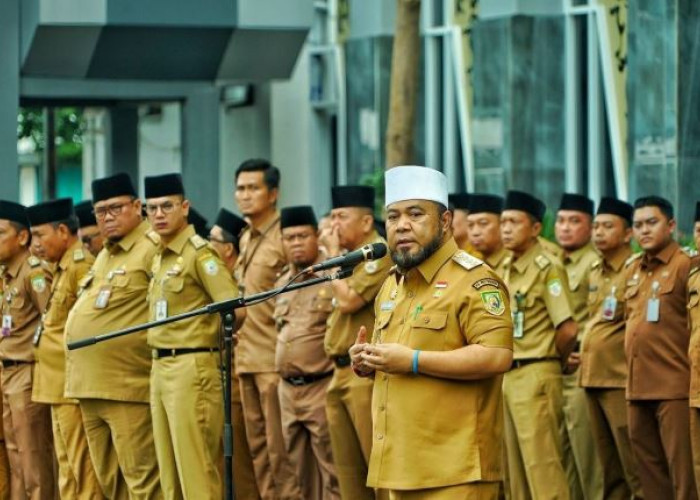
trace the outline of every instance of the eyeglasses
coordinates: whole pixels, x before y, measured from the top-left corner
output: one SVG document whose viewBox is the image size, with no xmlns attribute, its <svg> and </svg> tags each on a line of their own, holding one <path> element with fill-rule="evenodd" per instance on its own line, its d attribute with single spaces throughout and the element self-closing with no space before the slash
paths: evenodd
<svg viewBox="0 0 700 500">
<path fill-rule="evenodd" d="M 111 216 L 115 217 L 121 214 L 124 207 L 131 204 L 133 202 L 129 201 L 130 202 L 117 203 L 113 204 L 103 207 L 95 208 L 92 213 L 95 215 L 96 219 L 103 220 L 109 212 Z"/>
<path fill-rule="evenodd" d="M 173 212 L 176 205 L 180 205 L 180 203 L 175 204 L 171 202 L 165 202 L 159 205 L 155 204 L 146 204 L 146 213 L 149 215 L 155 215 L 159 209 L 165 214 L 169 214 Z"/>
</svg>

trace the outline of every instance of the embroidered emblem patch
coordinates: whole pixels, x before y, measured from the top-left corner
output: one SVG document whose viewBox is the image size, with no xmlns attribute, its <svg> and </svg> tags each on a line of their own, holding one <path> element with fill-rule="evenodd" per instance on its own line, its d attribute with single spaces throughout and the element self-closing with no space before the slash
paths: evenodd
<svg viewBox="0 0 700 500">
<path fill-rule="evenodd" d="M 44 275 L 37 275 L 31 279 L 31 285 L 34 291 L 38 293 L 43 293 L 46 289 L 46 281 Z"/>
<path fill-rule="evenodd" d="M 494 279 L 490 278 L 485 278 L 477 281 L 471 285 L 477 290 L 485 286 L 492 286 L 496 288 L 499 288 L 500 286 L 498 281 Z"/>
<path fill-rule="evenodd" d="M 558 297 L 561 295 L 562 291 L 562 285 L 560 280 L 558 279 L 554 279 L 550 281 L 549 281 L 547 285 L 550 295 L 555 296 L 553 297 Z"/>
<path fill-rule="evenodd" d="M 213 276 L 217 274 L 218 270 L 218 265 L 215 259 L 213 258 L 209 258 L 202 262 L 202 265 L 206 273 Z"/>
<path fill-rule="evenodd" d="M 484 305 L 485 310 L 489 313 L 493 315 L 499 316 L 503 314 L 505 310 L 505 304 L 501 295 L 500 291 L 488 291 L 486 292 L 481 292 L 481 298 Z"/>
</svg>

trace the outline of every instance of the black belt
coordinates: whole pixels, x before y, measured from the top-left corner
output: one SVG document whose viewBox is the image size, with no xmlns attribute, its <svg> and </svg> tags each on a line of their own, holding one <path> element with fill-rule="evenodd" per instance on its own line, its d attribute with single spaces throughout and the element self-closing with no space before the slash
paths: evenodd
<svg viewBox="0 0 700 500">
<path fill-rule="evenodd" d="M 154 359 L 158 359 L 166 357 L 174 357 L 185 354 L 208 352 L 214 353 L 220 350 L 217 348 L 212 347 L 210 348 L 188 348 L 166 349 L 153 349 L 152 353 Z"/>
<path fill-rule="evenodd" d="M 552 361 L 560 361 L 559 358 L 551 357 L 546 358 L 535 358 L 523 359 L 513 360 L 511 366 L 511 370 L 518 368 L 535 363 L 541 362 Z"/>
<path fill-rule="evenodd" d="M 334 363 L 336 367 L 341 368 L 345 367 L 350 366 L 351 363 L 351 359 L 349 355 L 345 355 L 341 356 L 335 356 L 331 357 L 331 359 Z"/>
<path fill-rule="evenodd" d="M 8 360 L 1 360 L 0 363 L 2 364 L 3 368 L 9 367 L 18 366 L 25 364 L 29 364 L 33 363 L 32 361 L 16 360 L 6 359 Z"/>
<path fill-rule="evenodd" d="M 318 374 L 306 375 L 300 376 L 296 376 L 283 378 L 284 381 L 294 386 L 300 386 L 307 385 L 312 383 L 326 378 L 332 375 L 333 371 L 332 370 L 327 372 Z"/>
</svg>

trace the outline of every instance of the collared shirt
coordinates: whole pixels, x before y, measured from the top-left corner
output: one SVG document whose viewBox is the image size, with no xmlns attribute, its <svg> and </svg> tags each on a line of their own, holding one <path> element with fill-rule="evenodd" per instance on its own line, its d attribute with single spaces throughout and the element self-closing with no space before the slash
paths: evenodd
<svg viewBox="0 0 700 500">
<path fill-rule="evenodd" d="M 690 265 L 690 257 L 684 253 L 676 242 L 672 242 L 653 258 L 645 254 L 630 263 L 625 270 L 626 288 L 626 317 L 625 348 L 628 372 L 626 397 L 630 400 L 654 400 L 687 399 L 689 390 L 689 366 L 688 351 L 690 334 L 687 318 L 687 288 Z M 649 300 L 652 296 L 653 283 L 658 283 L 659 322 L 647 321 Z"/>
<path fill-rule="evenodd" d="M 485 262 L 494 270 L 499 277 L 503 278 L 505 274 L 506 268 L 510 263 L 511 259 L 511 252 L 503 247 L 500 247 L 498 250 L 485 258 Z"/>
<path fill-rule="evenodd" d="M 332 311 L 332 292 L 330 282 L 291 291 L 279 296 L 276 301 L 274 316 L 279 333 L 277 343 L 275 365 L 282 377 L 288 377 L 326 373 L 333 369 L 333 364 L 324 351 L 324 339 L 328 317 Z M 293 266 L 282 275 L 274 287 L 284 286 L 299 270 Z M 320 275 L 306 276 L 306 280 Z M 315 264 L 322 260 L 320 255 Z"/>
<path fill-rule="evenodd" d="M 248 296 L 271 289 L 285 264 L 286 260 L 282 244 L 279 214 L 275 214 L 272 220 L 259 230 L 251 227 L 245 228 L 240 241 L 240 254 L 233 272 L 238 284 L 244 286 L 244 295 Z M 236 348 L 236 372 L 241 373 L 275 372 L 274 360 L 277 332 L 273 319 L 274 301 L 266 301 L 247 308 L 246 320 L 239 331 L 239 342 Z"/>
<path fill-rule="evenodd" d="M 625 307 L 625 287 L 624 264 L 631 254 L 631 249 L 627 244 L 617 249 L 610 258 L 602 258 L 593 263 L 589 277 L 588 307 L 589 315 L 582 341 L 580 374 L 581 386 L 592 388 L 625 388 L 627 372 L 624 349 L 625 327 L 624 315 Z M 614 297 L 615 310 L 609 308 L 613 301 L 608 297 Z"/>
<path fill-rule="evenodd" d="M 380 259 L 359 264 L 355 267 L 352 275 L 345 280 L 349 287 L 367 303 L 354 313 L 343 313 L 336 307 L 329 318 L 324 344 L 326 352 L 329 357 L 347 355 L 350 347 L 354 344 L 360 327 L 364 326 L 369 330 L 374 323 L 375 318 L 373 302 L 383 283 L 392 264 L 388 255 Z M 358 247 L 378 242 L 387 243 L 374 230 Z"/>
<path fill-rule="evenodd" d="M 579 330 L 579 339 L 583 331 L 583 327 L 588 317 L 588 298 L 589 276 L 593 263 L 600 260 L 600 256 L 595 250 L 591 242 L 563 257 L 563 263 L 567 274 L 570 294 L 570 299 L 573 312 L 573 319 L 580 325 Z"/>
<path fill-rule="evenodd" d="M 160 252 L 153 260 L 152 271 L 153 275 L 148 296 L 151 321 L 198 309 L 212 303 L 235 298 L 238 293 L 237 287 L 230 273 L 208 242 L 196 234 L 193 225 L 188 225 L 166 246 L 160 248 Z M 184 320 L 149 329 L 147 339 L 150 347 L 167 349 L 217 347 L 220 322 L 219 314 L 204 314 Z"/>
<path fill-rule="evenodd" d="M 689 344 L 690 374 L 690 381 L 689 402 L 691 407 L 700 408 L 700 257 L 696 256 L 692 258 L 688 282 L 688 316 L 691 333 Z"/>
<path fill-rule="evenodd" d="M 9 335 L 0 336 L 0 359 L 28 361 L 34 361 L 34 349 L 32 341 L 42 313 L 45 309 L 50 294 L 51 278 L 49 267 L 37 258 L 30 255 L 29 251 L 24 250 L 7 263 L 2 274 L 2 309 L 3 323 L 11 317 L 11 326 Z"/>
<path fill-rule="evenodd" d="M 511 261 L 504 279 L 510 292 L 511 306 L 515 314 L 522 310 L 523 318 L 523 333 L 521 338 L 514 338 L 514 359 L 539 359 L 560 357 L 555 345 L 556 328 L 568 319 L 574 318 L 570 303 L 568 286 L 566 274 L 560 261 L 553 255 L 545 251 L 540 244 L 536 243 L 516 260 Z"/>
<path fill-rule="evenodd" d="M 502 477 L 501 463 L 503 419 L 501 376 L 465 381 L 410 374 L 393 375 L 377 372 L 375 376 L 372 407 L 373 415 L 373 442 L 369 465 L 368 486 L 395 489 L 418 489 L 445 486 L 477 481 L 496 481 Z M 402 276 L 396 272 L 387 278 L 375 302 L 376 319 L 372 342 L 397 343 L 425 351 L 451 351 L 471 345 L 512 349 L 512 325 L 507 293 L 504 284 L 488 266 L 458 248 L 451 238 L 423 263 Z"/>
<path fill-rule="evenodd" d="M 563 258 L 564 253 L 561 247 L 557 243 L 553 242 L 542 236 L 538 236 L 538 241 L 544 251 L 560 260 Z"/>
<path fill-rule="evenodd" d="M 75 403 L 77 401 L 64 398 L 65 384 L 65 361 L 66 357 L 65 326 L 69 312 L 77 300 L 78 284 L 87 274 L 96 258 L 82 247 L 82 241 L 78 240 L 69 247 L 58 262 L 53 279 L 48 307 L 43 315 L 42 330 L 39 344 L 35 350 L 36 361 L 33 384 L 32 399 L 37 402 L 53 404 Z"/>
<path fill-rule="evenodd" d="M 149 320 L 147 296 L 151 275 L 152 261 L 158 250 L 159 238 L 146 221 L 142 221 L 134 230 L 117 242 L 108 242 L 98 255 L 92 268 L 79 284 L 79 293 L 77 301 L 69 313 L 66 325 L 66 341 L 70 342 L 145 323 Z M 91 398 L 145 403 L 149 401 L 149 383 L 152 355 L 146 341 L 147 334 L 145 330 L 79 349 L 67 351 L 66 366 L 66 398 Z"/>
</svg>

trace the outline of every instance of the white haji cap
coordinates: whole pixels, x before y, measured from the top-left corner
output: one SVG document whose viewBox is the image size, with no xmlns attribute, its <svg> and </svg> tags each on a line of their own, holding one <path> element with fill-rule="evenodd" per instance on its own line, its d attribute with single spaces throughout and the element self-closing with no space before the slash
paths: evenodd
<svg viewBox="0 0 700 500">
<path fill-rule="evenodd" d="M 448 184 L 446 176 L 442 173 L 434 169 L 420 166 L 398 166 L 385 171 L 385 207 L 394 203 L 407 200 L 427 200 L 436 202 L 446 207 L 448 206 Z"/>
</svg>

